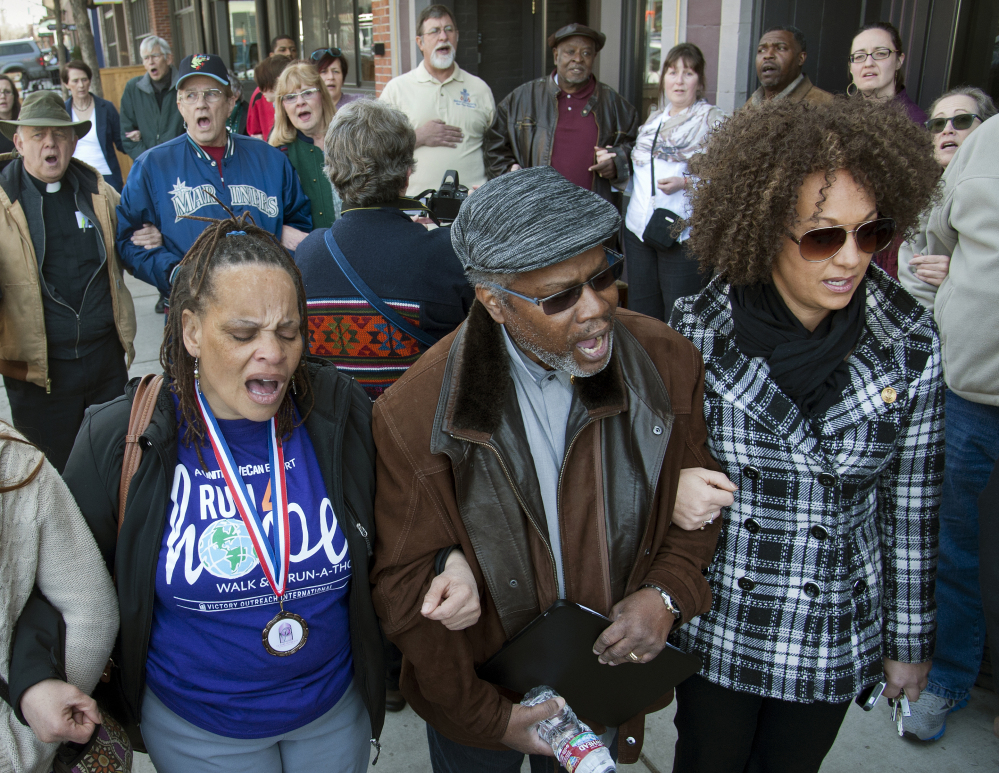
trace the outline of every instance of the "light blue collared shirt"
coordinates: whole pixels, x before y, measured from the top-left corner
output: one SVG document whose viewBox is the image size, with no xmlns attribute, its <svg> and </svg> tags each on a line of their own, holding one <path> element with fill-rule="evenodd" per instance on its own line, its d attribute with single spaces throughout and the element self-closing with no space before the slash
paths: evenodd
<svg viewBox="0 0 999 773">
<path fill-rule="evenodd" d="M 504 340 L 511 363 L 511 370 L 529 446 L 534 462 L 545 514 L 552 551 L 555 559 L 559 597 L 564 599 L 565 591 L 558 511 L 558 484 L 565 453 L 567 424 L 574 393 L 570 375 L 561 370 L 548 370 L 532 360 L 514 343 L 504 327 Z"/>
</svg>

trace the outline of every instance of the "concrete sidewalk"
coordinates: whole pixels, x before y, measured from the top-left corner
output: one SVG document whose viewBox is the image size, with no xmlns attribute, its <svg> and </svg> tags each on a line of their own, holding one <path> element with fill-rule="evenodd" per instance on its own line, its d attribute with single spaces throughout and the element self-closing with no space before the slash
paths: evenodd
<svg viewBox="0 0 999 773">
<path fill-rule="evenodd" d="M 993 718 L 999 714 L 999 699 L 991 693 L 976 687 L 969 706 L 949 717 L 946 735 L 939 741 L 926 744 L 898 738 L 888 713 L 887 701 L 883 701 L 869 714 L 852 705 L 837 739 L 822 768 L 822 773 L 852 773 L 896 770 L 908 773 L 960 773 L 999 770 L 999 740 L 992 733 Z M 430 770 L 425 724 L 408 706 L 402 713 L 388 715 L 381 738 L 382 754 L 372 773 L 425 773 Z M 152 311 L 158 294 L 152 287 L 126 275 L 126 280 L 135 301 L 138 323 L 136 342 L 136 359 L 129 372 L 132 377 L 159 370 L 159 350 L 163 333 L 163 317 Z M 676 707 L 671 706 L 647 718 L 645 744 L 640 763 L 618 768 L 623 773 L 667 773 L 672 770 L 673 749 L 676 737 L 672 719 Z M 135 773 L 155 773 L 155 769 L 146 755 L 136 755 Z M 10 416 L 5 393 L 0 387 L 0 416 L 9 422 Z M 725 718 L 718 717 L 718 742 L 724 742 Z M 331 763 L 330 772 L 336 773 L 335 763 Z M 526 762 L 523 771 L 530 770 Z"/>
<path fill-rule="evenodd" d="M 821 773 L 858 773 L 864 771 L 904 771 L 908 773 L 967 773 L 971 771 L 996 771 L 999 767 L 999 740 L 992 733 L 993 718 L 999 711 L 999 701 L 994 694 L 975 687 L 969 706 L 949 717 L 945 737 L 937 742 L 926 744 L 898 738 L 884 699 L 869 715 L 853 704 L 833 747 L 821 769 Z M 402 712 L 388 715 L 381 738 L 382 750 L 377 766 L 370 769 L 372 773 L 429 773 L 430 767 L 425 723 L 408 707 Z M 639 764 L 618 766 L 621 773 L 667 773 L 671 772 L 676 735 L 672 720 L 676 704 L 647 718 L 645 744 Z M 155 773 L 155 769 L 146 755 L 136 755 L 135 773 Z M 723 742 L 724 718 L 718 717 L 719 742 Z M 526 760 L 521 773 L 529 773 L 529 765 Z M 335 765 L 328 770 L 335 773 Z"/>
</svg>

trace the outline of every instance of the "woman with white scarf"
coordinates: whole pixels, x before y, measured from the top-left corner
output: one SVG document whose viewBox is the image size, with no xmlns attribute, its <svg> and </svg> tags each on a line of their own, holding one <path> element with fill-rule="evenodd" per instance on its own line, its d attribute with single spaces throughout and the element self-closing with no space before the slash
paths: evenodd
<svg viewBox="0 0 999 773">
<path fill-rule="evenodd" d="M 696 257 L 689 254 L 685 245 L 690 229 L 686 227 L 665 250 L 662 241 L 653 244 L 657 225 L 660 237 L 666 232 L 669 241 L 668 217 L 689 218 L 687 162 L 695 154 L 703 151 L 709 131 L 729 116 L 705 100 L 704 55 L 695 44 L 683 43 L 672 48 L 664 58 L 659 87 L 659 102 L 663 107 L 654 111 L 640 130 L 632 154 L 631 197 L 625 220 L 624 246 L 627 259 L 630 298 L 629 309 L 666 321 L 677 298 L 698 293 L 703 285 Z"/>
</svg>

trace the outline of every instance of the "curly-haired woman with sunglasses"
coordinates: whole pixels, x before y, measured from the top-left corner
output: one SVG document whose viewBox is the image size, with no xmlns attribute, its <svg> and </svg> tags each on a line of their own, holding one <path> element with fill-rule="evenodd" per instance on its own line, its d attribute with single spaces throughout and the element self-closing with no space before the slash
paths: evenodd
<svg viewBox="0 0 999 773">
<path fill-rule="evenodd" d="M 691 162 L 699 181 L 693 190 L 692 246 L 705 268 L 719 274 L 700 295 L 678 301 L 670 324 L 696 345 L 705 359 L 705 407 L 709 447 L 737 491 L 682 486 L 674 522 L 686 528 L 704 527 L 722 511 L 723 525 L 714 561 L 706 573 L 713 592 L 712 609 L 677 631 L 675 643 L 703 659 L 702 671 L 678 687 L 676 770 L 699 772 L 740 770 L 817 771 L 836 736 L 851 699 L 883 678 L 887 698 L 904 691 L 914 701 L 925 684 L 933 647 L 936 528 L 943 465 L 943 391 L 939 342 L 930 318 L 918 303 L 870 261 L 896 234 L 910 231 L 933 194 L 938 177 L 927 134 L 901 114 L 862 100 L 839 99 L 824 105 L 778 101 L 738 114 L 714 133 L 705 153 Z M 718 717 L 724 717 L 726 742 L 717 743 Z"/>
</svg>

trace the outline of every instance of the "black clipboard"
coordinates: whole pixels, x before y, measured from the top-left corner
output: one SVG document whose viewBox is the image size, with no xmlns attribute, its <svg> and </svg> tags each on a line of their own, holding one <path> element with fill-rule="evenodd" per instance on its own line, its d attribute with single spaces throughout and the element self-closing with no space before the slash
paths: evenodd
<svg viewBox="0 0 999 773">
<path fill-rule="evenodd" d="M 615 728 L 632 718 L 701 668 L 701 659 L 696 655 L 685 653 L 669 644 L 648 664 L 601 665 L 592 651 L 593 644 L 612 621 L 602 615 L 576 604 L 559 600 L 512 639 L 488 661 L 477 668 L 477 676 L 521 694 L 540 684 L 549 685 L 561 695 L 580 718 Z"/>
</svg>

